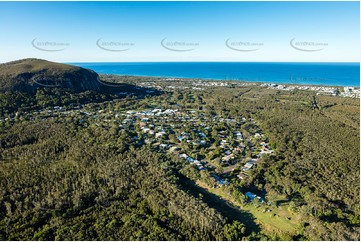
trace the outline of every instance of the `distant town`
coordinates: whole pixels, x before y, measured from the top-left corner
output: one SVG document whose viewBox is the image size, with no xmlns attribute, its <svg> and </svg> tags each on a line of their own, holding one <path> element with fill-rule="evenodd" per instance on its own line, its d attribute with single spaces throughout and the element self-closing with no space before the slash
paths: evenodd
<svg viewBox="0 0 361 242">
<path fill-rule="evenodd" d="M 219 81 L 195 80 L 190 79 L 170 78 L 164 78 L 158 80 L 168 82 L 180 82 L 185 81 L 190 83 L 187 85 L 173 85 L 171 84 L 166 87 L 172 89 L 184 89 L 203 90 L 208 87 L 227 87 L 232 86 L 236 87 L 245 86 L 254 86 L 258 85 L 266 88 L 284 91 L 293 91 L 298 90 L 313 91 L 317 95 L 322 95 L 337 96 L 353 98 L 360 98 L 360 88 L 347 86 L 343 87 L 329 86 L 305 85 L 287 84 L 263 83 L 250 82 L 228 81 Z M 156 82 L 144 82 L 139 84 L 139 86 L 151 88 L 155 88 L 160 90 L 163 88 Z"/>
</svg>

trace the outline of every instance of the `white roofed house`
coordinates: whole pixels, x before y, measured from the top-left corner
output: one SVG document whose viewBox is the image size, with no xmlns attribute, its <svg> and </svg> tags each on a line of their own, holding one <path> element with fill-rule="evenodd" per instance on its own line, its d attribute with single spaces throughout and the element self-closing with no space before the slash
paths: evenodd
<svg viewBox="0 0 361 242">
<path fill-rule="evenodd" d="M 188 154 L 187 156 L 184 152 L 183 154 L 180 154 L 179 157 L 182 158 L 186 158 L 184 159 L 188 158 Z"/>
<path fill-rule="evenodd" d="M 166 144 L 161 144 L 158 146 L 162 149 L 167 149 L 168 147 L 168 145 Z"/>
<path fill-rule="evenodd" d="M 156 138 L 163 137 L 166 133 L 163 131 L 156 133 L 155 136 Z"/>
<path fill-rule="evenodd" d="M 143 133 L 147 133 L 151 130 L 149 128 L 145 127 L 143 128 L 142 129 Z"/>
<path fill-rule="evenodd" d="M 159 109 L 153 109 L 152 112 L 153 113 L 161 112 L 163 110 Z"/>
<path fill-rule="evenodd" d="M 251 160 L 250 160 L 242 167 L 242 171 L 246 171 L 250 170 L 253 166 L 255 163 L 256 165 L 257 160 L 253 159 Z"/>
<path fill-rule="evenodd" d="M 242 171 L 247 171 L 251 169 L 253 165 L 254 164 L 246 163 L 247 164 L 242 167 Z"/>
</svg>

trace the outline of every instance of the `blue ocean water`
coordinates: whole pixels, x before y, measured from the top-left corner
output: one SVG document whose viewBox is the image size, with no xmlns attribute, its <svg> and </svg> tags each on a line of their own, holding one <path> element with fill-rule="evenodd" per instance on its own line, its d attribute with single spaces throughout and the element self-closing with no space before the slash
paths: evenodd
<svg viewBox="0 0 361 242">
<path fill-rule="evenodd" d="M 300 63 L 248 62 L 124 62 L 122 63 L 71 63 L 71 64 L 91 69 L 100 74 L 112 74 L 142 76 L 165 77 L 192 78 L 196 78 L 220 80 L 234 80 L 254 82 L 264 82 L 290 84 L 306 84 L 336 86 L 349 86 L 360 87 L 360 63 Z"/>
</svg>

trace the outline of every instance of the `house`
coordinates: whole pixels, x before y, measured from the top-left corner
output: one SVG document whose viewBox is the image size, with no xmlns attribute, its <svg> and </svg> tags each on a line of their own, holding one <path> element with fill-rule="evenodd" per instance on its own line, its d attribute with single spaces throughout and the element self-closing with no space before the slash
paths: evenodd
<svg viewBox="0 0 361 242">
<path fill-rule="evenodd" d="M 354 91 L 354 87 L 344 87 L 344 92 L 353 92 Z"/>
<path fill-rule="evenodd" d="M 236 139 L 242 141 L 243 141 L 243 136 L 241 132 L 237 131 L 235 131 L 234 134 L 236 135 Z"/>
<path fill-rule="evenodd" d="M 122 123 L 125 124 L 131 124 L 132 123 L 132 119 L 127 119 L 129 118 L 125 119 L 124 119 Z"/>
<path fill-rule="evenodd" d="M 147 133 L 151 130 L 149 128 L 145 127 L 143 129 L 142 127 L 143 133 Z"/>
<path fill-rule="evenodd" d="M 194 161 L 194 159 L 190 157 L 187 157 L 186 160 L 191 163 L 195 162 Z"/>
<path fill-rule="evenodd" d="M 245 195 L 247 197 L 252 201 L 256 198 L 262 203 L 265 202 L 264 199 L 259 196 L 257 196 L 257 195 L 250 192 L 246 192 Z"/>
<path fill-rule="evenodd" d="M 245 173 L 239 173 L 237 176 L 238 178 L 242 180 L 247 178 L 249 176 Z"/>
<path fill-rule="evenodd" d="M 155 109 L 150 112 L 154 113 L 157 113 L 163 111 L 160 109 Z"/>
<path fill-rule="evenodd" d="M 180 136 L 179 136 L 176 138 L 180 141 L 181 141 L 186 137 Z"/>
<path fill-rule="evenodd" d="M 250 192 L 246 192 L 245 195 L 247 197 L 251 200 L 252 200 L 257 197 L 257 195 Z"/>
<path fill-rule="evenodd" d="M 230 154 L 230 155 L 222 157 L 222 159 L 221 160 L 225 162 L 227 162 L 231 159 L 233 158 L 233 154 Z"/>
<path fill-rule="evenodd" d="M 227 181 L 214 174 L 212 175 L 216 181 L 218 185 L 222 186 L 223 185 L 227 185 L 231 184 Z"/>
<path fill-rule="evenodd" d="M 228 150 L 224 152 L 226 155 L 230 155 L 232 152 L 229 150 Z"/>
<path fill-rule="evenodd" d="M 202 132 L 200 132 L 199 135 L 200 137 L 205 138 L 206 138 L 206 135 Z"/>
<path fill-rule="evenodd" d="M 149 121 L 149 118 L 143 118 L 142 117 L 141 122 L 145 122 L 145 123 Z"/>
<path fill-rule="evenodd" d="M 175 111 L 171 109 L 168 109 L 163 112 L 165 114 L 173 114 Z"/>
<path fill-rule="evenodd" d="M 242 167 L 242 171 L 246 171 L 250 170 L 253 166 L 254 163 L 248 162 Z"/>
<path fill-rule="evenodd" d="M 180 158 L 184 158 L 187 159 L 188 158 L 188 154 L 187 156 L 185 153 L 179 155 Z"/>
<path fill-rule="evenodd" d="M 236 138 L 238 140 L 243 141 L 243 136 L 241 135 L 237 135 Z"/>
<path fill-rule="evenodd" d="M 160 132 L 159 132 L 155 134 L 156 138 L 157 138 L 161 137 L 165 135 L 165 133 L 166 132 L 162 131 Z"/>
<path fill-rule="evenodd" d="M 218 183 L 218 184 L 222 186 L 223 185 L 227 185 L 231 184 L 227 181 L 223 179 L 220 180 L 216 182 Z"/>
<path fill-rule="evenodd" d="M 199 166 L 197 163 L 197 168 L 200 170 L 206 170 L 206 168 L 202 165 L 200 164 Z"/>
<path fill-rule="evenodd" d="M 216 181 L 218 185 L 222 186 L 223 185 L 227 185 L 231 184 L 227 181 L 221 178 L 215 174 L 212 174 L 212 175 Z"/>
</svg>

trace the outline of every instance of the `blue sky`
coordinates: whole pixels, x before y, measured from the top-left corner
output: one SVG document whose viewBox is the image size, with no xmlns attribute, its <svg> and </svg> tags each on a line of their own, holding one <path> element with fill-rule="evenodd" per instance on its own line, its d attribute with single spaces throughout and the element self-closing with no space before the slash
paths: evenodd
<svg viewBox="0 0 361 242">
<path fill-rule="evenodd" d="M 0 62 L 30 57 L 66 62 L 116 62 L 139 61 L 247 61 L 340 62 L 359 62 L 360 44 L 360 2 L 354 2 L 0 2 Z"/>
</svg>

